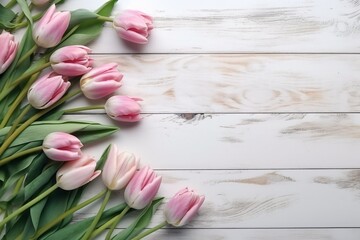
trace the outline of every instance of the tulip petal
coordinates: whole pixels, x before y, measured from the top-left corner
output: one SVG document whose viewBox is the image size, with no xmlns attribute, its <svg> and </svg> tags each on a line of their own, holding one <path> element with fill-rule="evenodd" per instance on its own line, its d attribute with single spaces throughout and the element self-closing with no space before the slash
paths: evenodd
<svg viewBox="0 0 360 240">
<path fill-rule="evenodd" d="M 205 199 L 205 197 L 204 196 L 200 196 L 197 200 L 196 202 L 186 214 L 181 220 L 178 226 L 182 226 L 186 224 L 192 220 L 196 215 L 199 209 L 203 203 Z"/>
<path fill-rule="evenodd" d="M 110 148 L 105 164 L 104 163 L 102 178 L 106 186 L 111 186 L 114 177 L 116 173 L 117 158 L 117 154 L 118 150 L 116 145 L 115 144 L 111 144 Z"/>
<path fill-rule="evenodd" d="M 151 182 L 146 185 L 138 196 L 134 199 L 133 204 L 133 208 L 137 209 L 141 209 L 145 207 L 149 204 L 156 195 L 160 187 L 161 181 L 162 180 L 161 176 L 158 176 Z"/>
<path fill-rule="evenodd" d="M 48 157 L 53 160 L 58 161 L 70 161 L 78 159 L 81 157 L 82 153 L 80 150 L 74 151 L 66 151 L 53 148 L 46 149 L 44 148 L 43 150 L 47 157 Z"/>
<path fill-rule="evenodd" d="M 75 63 L 69 63 L 59 62 L 61 63 L 53 64 L 52 65 L 53 70 L 59 74 L 62 74 L 68 76 L 78 76 L 86 73 L 90 71 L 91 69 L 91 67 L 86 67 L 86 66 Z"/>
</svg>

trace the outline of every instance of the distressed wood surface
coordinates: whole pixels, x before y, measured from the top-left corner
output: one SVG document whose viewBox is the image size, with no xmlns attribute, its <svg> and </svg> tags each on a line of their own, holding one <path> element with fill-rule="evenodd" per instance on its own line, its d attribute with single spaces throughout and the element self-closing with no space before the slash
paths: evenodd
<svg viewBox="0 0 360 240">
<path fill-rule="evenodd" d="M 116 142 L 123 149 L 138 153 L 145 162 L 156 168 L 163 169 L 263 169 L 290 168 L 358 168 L 360 152 L 360 115 L 356 114 L 203 114 L 146 114 L 141 122 L 135 125 L 119 125 L 121 130 L 105 141 L 88 150 L 100 157 L 102 149 L 112 142 Z M 65 119 L 80 120 L 78 119 L 90 120 L 108 124 L 118 124 L 112 121 L 104 114 L 99 115 L 68 115 Z"/>
<path fill-rule="evenodd" d="M 274 53 L 284 52 L 299 53 L 307 52 L 324 53 L 335 52 L 360 53 L 360 47 L 360 26 L 359 22 L 360 10 L 360 3 L 355 0 L 299 0 L 295 1 L 289 0 L 252 0 L 245 1 L 223 0 L 220 5 L 218 0 L 200 0 L 196 1 L 188 0 L 179 1 L 173 0 L 124 0 L 118 2 L 114 11 L 114 15 L 125 9 L 137 9 L 153 15 L 155 28 L 152 33 L 151 40 L 148 45 L 140 47 L 125 43 L 117 38 L 115 33 L 109 24 L 100 38 L 92 46 L 96 53 L 117 53 L 130 52 L 153 53 L 203 53 L 266 52 Z M 104 1 L 71 0 L 73 1 L 66 1 L 61 8 L 66 9 L 84 8 L 97 9 Z"/>
<path fill-rule="evenodd" d="M 359 79 L 360 59 L 360 2 L 356 0 L 248 0 L 244 1 L 228 0 L 169 1 L 159 0 L 125 0 L 117 2 L 114 15 L 125 9 L 138 9 L 153 15 L 155 26 L 148 45 L 138 46 L 126 43 L 119 39 L 109 23 L 105 24 L 104 33 L 91 46 L 96 64 L 116 61 L 125 75 L 119 94 L 143 97 L 144 119 L 137 125 L 120 125 L 121 131 L 99 144 L 86 146 L 84 151 L 97 157 L 109 143 L 115 142 L 123 149 L 137 153 L 142 159 L 142 163 L 154 167 L 165 179 L 159 195 L 170 197 L 180 188 L 188 186 L 207 196 L 204 206 L 197 218 L 184 229 L 167 228 L 145 239 L 273 240 L 304 240 L 360 240 L 360 167 L 359 163 L 360 125 L 360 83 Z M 73 120 L 86 119 L 108 124 L 117 124 L 98 112 L 66 115 L 65 119 Z M 62 9 L 90 8 L 95 9 L 105 1 L 71 0 L 62 5 Z M 97 210 L 97 205 L 83 210 L 75 216 L 78 220 L 94 214 Z M 102 187 L 99 178 L 83 198 L 96 194 Z M 69 108 L 94 103 L 81 97 L 70 103 Z M 152 225 L 162 219 L 161 206 Z M 122 193 L 116 193 L 111 204 L 120 201 Z M 126 226 L 130 221 L 123 221 L 118 230 Z"/>
<path fill-rule="evenodd" d="M 150 55 L 97 55 L 93 56 L 97 65 L 110 62 L 115 62 L 119 64 L 119 68 L 124 74 L 123 85 L 117 93 L 133 96 L 139 96 L 143 98 L 144 112 L 159 113 L 182 113 L 187 112 L 194 113 L 215 112 L 219 113 L 236 112 L 351 112 L 360 111 L 360 55 L 344 55 L 294 54 L 290 55 L 258 54 L 253 55 L 241 54 L 152 54 Z M 98 104 L 98 101 L 87 101 L 83 98 L 75 102 L 74 106 L 81 106 L 89 103 Z"/>
<path fill-rule="evenodd" d="M 207 198 L 197 217 L 184 228 L 204 229 L 213 228 L 217 229 L 258 228 L 321 228 L 340 227 L 360 228 L 360 170 L 247 170 L 243 171 L 233 170 L 214 170 L 208 171 L 158 170 L 158 174 L 163 177 L 162 185 L 158 195 L 167 197 L 165 201 L 179 189 L 188 185 L 200 193 L 206 194 Z M 96 214 L 97 208 L 92 207 L 78 212 L 76 220 Z M 155 225 L 163 220 L 163 205 L 161 205 L 155 215 L 150 227 Z M 109 203 L 109 207 L 122 201 L 122 193 L 115 192 Z M 130 222 L 124 220 L 118 227 L 126 227 Z M 96 190 L 103 184 L 99 181 L 92 187 Z M 84 195 L 84 199 L 91 197 L 94 193 L 90 191 Z"/>
<path fill-rule="evenodd" d="M 194 229 L 188 229 L 184 231 L 180 229 L 167 229 L 165 230 L 161 230 L 149 236 L 146 240 L 174 239 L 175 240 L 202 240 L 206 239 L 221 240 L 288 240 L 334 240 L 338 239 L 357 240 L 360 238 L 360 229 L 245 229 Z"/>
</svg>

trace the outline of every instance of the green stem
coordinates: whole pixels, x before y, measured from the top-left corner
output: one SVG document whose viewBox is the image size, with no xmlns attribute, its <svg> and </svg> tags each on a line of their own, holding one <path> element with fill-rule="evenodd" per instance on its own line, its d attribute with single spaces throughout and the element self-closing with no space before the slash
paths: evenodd
<svg viewBox="0 0 360 240">
<path fill-rule="evenodd" d="M 0 223 L 0 228 L 2 227 L 8 222 L 12 219 L 26 210 L 46 197 L 59 187 L 57 186 L 59 185 L 55 184 L 54 185 L 42 193 L 32 200 L 15 211 L 13 212 L 2 220 Z"/>
<path fill-rule="evenodd" d="M 23 232 L 14 240 L 23 240 L 24 238 L 23 239 L 24 232 Z"/>
<path fill-rule="evenodd" d="M 52 64 L 49 62 L 44 63 L 44 64 L 37 67 L 26 72 L 22 75 L 12 82 L 10 86 L 14 86 L 15 87 L 21 83 L 24 80 L 36 73 L 39 72 L 44 69 L 50 66 Z M 29 50 L 28 54 L 30 52 Z"/>
<path fill-rule="evenodd" d="M 167 222 L 165 221 L 152 228 L 145 231 L 133 238 L 130 240 L 139 240 L 150 234 L 167 225 Z"/>
<path fill-rule="evenodd" d="M 60 216 L 48 223 L 37 231 L 34 235 L 30 240 L 34 240 L 37 239 L 43 234 L 54 226 L 68 216 L 72 214 L 78 210 L 86 206 L 100 198 L 108 191 L 106 189 L 98 194 L 80 204 L 77 205 L 63 213 Z"/>
<path fill-rule="evenodd" d="M 41 71 L 42 70 L 51 65 L 50 62 L 48 62 L 44 64 L 33 69 L 29 70 L 20 76 L 10 84 L 11 85 L 7 87 L 6 90 L 4 89 L 0 96 L 0 101 L 2 100 L 14 89 L 24 80 L 28 78 L 34 74 Z"/>
<path fill-rule="evenodd" d="M 118 216 L 115 216 L 100 227 L 98 228 L 94 231 L 93 232 L 91 236 L 91 238 L 93 238 L 100 234 L 102 232 L 107 228 L 111 226 L 115 221 L 116 223 L 116 220 Z"/>
<path fill-rule="evenodd" d="M 20 152 L 18 152 L 8 157 L 4 158 L 0 160 L 0 166 L 2 166 L 13 160 L 26 155 L 37 152 L 42 150 L 42 146 L 38 146 L 38 147 L 31 148 Z"/>
<path fill-rule="evenodd" d="M 130 207 L 128 206 L 117 216 L 116 217 L 116 218 L 112 224 L 111 227 L 108 232 L 106 236 L 105 240 L 110 240 L 112 234 L 114 230 L 117 225 L 125 215 L 130 209 Z"/>
<path fill-rule="evenodd" d="M 76 107 L 78 108 L 66 109 L 65 108 L 64 113 L 73 113 L 83 111 L 98 109 L 104 109 L 104 105 L 92 105 L 93 106 Z"/>
<path fill-rule="evenodd" d="M 16 24 L 20 23 L 23 19 L 25 15 L 23 11 L 17 16 L 17 18 L 15 20 L 15 24 Z M 33 3 L 32 5 L 31 1 L 28 7 L 30 11 L 31 11 L 33 7 Z"/>
<path fill-rule="evenodd" d="M 17 31 L 16 30 L 26 26 L 28 25 L 28 21 L 24 21 L 15 25 L 17 26 L 14 29 L 13 27 L 13 31 Z M 46 11 L 45 9 L 44 12 L 37 14 L 32 17 L 32 18 L 34 22 L 40 19 Z"/>
<path fill-rule="evenodd" d="M 10 0 L 5 6 L 5 8 L 11 8 L 16 5 L 17 1 L 18 0 Z"/>
<path fill-rule="evenodd" d="M 14 190 L 10 199 L 11 199 L 17 195 L 21 188 L 23 184 L 25 177 L 25 175 L 24 175 L 20 177 L 17 182 L 15 186 Z"/>
<path fill-rule="evenodd" d="M 10 107 L 7 111 L 6 115 L 5 115 L 3 120 L 2 121 L 0 125 L 0 129 L 4 128 L 7 124 L 9 120 L 13 114 L 16 109 L 22 101 L 25 96 L 26 96 L 28 87 L 30 86 L 29 82 L 20 93 Z M 12 124 L 13 126 L 16 124 Z"/>
<path fill-rule="evenodd" d="M 20 115 L 17 117 L 13 123 L 13 124 L 10 129 L 6 135 L 5 139 L 7 139 L 15 130 L 18 126 L 18 125 L 24 117 L 29 111 L 32 108 L 31 105 L 27 105 L 22 111 Z"/>
<path fill-rule="evenodd" d="M 61 99 L 55 104 L 50 107 L 39 112 L 38 112 L 26 121 L 18 128 L 16 129 L 12 135 L 7 138 L 1 146 L 0 149 L 0 157 L 10 145 L 21 133 L 24 130 L 29 126 L 35 121 L 50 111 L 66 101 L 71 98 L 81 93 L 81 90 L 77 90 L 68 94 Z"/>
<path fill-rule="evenodd" d="M 85 234 L 82 238 L 81 240 L 89 240 L 91 237 L 92 233 L 96 227 L 96 226 L 99 221 L 106 206 L 110 198 L 111 192 L 110 188 L 109 190 L 108 188 L 106 191 L 106 194 L 101 206 L 97 214 L 92 223 Z"/>
<path fill-rule="evenodd" d="M 113 22 L 114 19 L 113 18 L 104 16 L 98 15 L 97 19 L 102 21 L 109 22 Z"/>
<path fill-rule="evenodd" d="M 18 60 L 17 65 L 18 67 L 21 64 L 33 54 L 38 48 L 38 47 L 36 44 Z"/>
</svg>

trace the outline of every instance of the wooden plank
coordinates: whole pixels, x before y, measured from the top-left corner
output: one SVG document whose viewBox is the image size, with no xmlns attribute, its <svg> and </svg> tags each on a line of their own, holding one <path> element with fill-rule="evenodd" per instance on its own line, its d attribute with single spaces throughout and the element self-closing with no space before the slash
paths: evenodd
<svg viewBox="0 0 360 240">
<path fill-rule="evenodd" d="M 359 199 L 360 181 L 360 170 L 250 170 L 240 171 L 236 170 L 188 171 L 174 170 L 172 171 L 157 171 L 164 178 L 160 189 L 159 196 L 165 196 L 166 200 L 180 189 L 187 186 L 197 190 L 201 194 L 206 195 L 206 200 L 198 215 L 186 228 L 204 229 L 213 228 L 306 228 L 360 228 L 360 203 Z M 96 214 L 98 207 L 93 206 L 77 213 L 76 220 Z M 86 192 L 84 198 L 92 196 L 102 188 L 102 184 L 99 180 Z M 150 227 L 164 220 L 163 211 L 164 205 L 161 205 L 155 215 Z M 122 191 L 115 193 L 109 202 L 109 207 L 122 201 Z M 129 220 L 122 223 L 118 227 L 124 227 L 129 224 Z"/>
<path fill-rule="evenodd" d="M 121 130 L 106 141 L 103 141 L 95 147 L 91 147 L 87 150 L 99 156 L 101 152 L 110 142 L 115 142 L 125 149 L 136 152 L 141 156 L 144 162 L 150 163 L 153 167 L 163 169 L 245 169 L 308 168 L 358 168 L 360 151 L 360 115 L 356 114 L 220 114 L 206 115 L 198 114 L 154 114 L 150 115 L 144 115 L 144 119 L 138 124 L 132 125 L 120 124 Z M 111 124 L 116 124 L 103 115 L 68 115 L 65 119 L 77 120 L 81 119 Z"/>
<path fill-rule="evenodd" d="M 328 52 L 345 52 L 349 53 L 360 52 L 360 44 L 358 40 L 360 36 L 360 27 L 358 19 L 360 11 L 360 5 L 358 1 L 348 0 L 300 0 L 296 1 L 288 0 L 255 0 L 237 1 L 225 0 L 220 3 L 216 0 L 196 1 L 189 0 L 177 1 L 151 0 L 126 0 L 118 2 L 113 14 L 117 14 L 123 9 L 138 9 L 153 15 L 155 28 L 152 33 L 149 44 L 145 46 L 135 46 L 118 40 L 115 31 L 111 28 L 111 24 L 106 24 L 106 28 L 99 40 L 93 46 L 94 52 L 101 53 L 143 52 L 148 53 L 182 53 L 235 52 L 239 53 L 260 52 L 290 52 L 294 53 L 309 52 L 321 53 Z M 88 8 L 93 10 L 99 7 L 105 0 L 98 1 L 72 0 L 64 3 L 60 8 L 65 9 Z"/>
<path fill-rule="evenodd" d="M 143 97 L 144 112 L 168 113 L 241 112 L 349 112 L 360 111 L 359 79 L 360 73 L 360 55 L 320 55 L 298 54 L 287 55 L 259 54 L 254 55 L 242 54 L 172 54 L 156 54 L 152 55 L 94 55 L 96 65 L 112 62 L 118 62 L 120 70 L 124 73 L 123 85 L 117 93 L 127 95 Z M 84 99 L 79 99 L 71 106 L 82 106 L 89 103 L 98 104 L 99 101 L 88 101 Z"/>
<path fill-rule="evenodd" d="M 143 239 L 146 240 L 160 240 L 164 239 L 181 240 L 223 240 L 275 240 L 318 240 L 358 240 L 360 237 L 360 229 L 180 229 L 171 228 L 173 229 L 168 229 L 160 230 Z M 105 234 L 96 239 L 105 239 Z"/>
</svg>

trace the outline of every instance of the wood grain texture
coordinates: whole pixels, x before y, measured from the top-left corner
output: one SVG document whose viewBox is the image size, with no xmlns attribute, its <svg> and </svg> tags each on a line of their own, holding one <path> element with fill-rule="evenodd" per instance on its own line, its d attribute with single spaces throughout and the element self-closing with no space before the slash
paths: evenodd
<svg viewBox="0 0 360 240">
<path fill-rule="evenodd" d="M 251 170 L 213 170 L 209 171 L 203 170 L 190 171 L 176 170 L 171 171 L 165 170 L 159 170 L 156 172 L 164 178 L 158 195 L 166 197 L 165 202 L 182 187 L 189 186 L 201 194 L 206 194 L 206 199 L 197 217 L 184 228 L 206 229 L 211 228 L 219 229 L 224 228 L 327 228 L 335 227 L 344 228 L 360 228 L 360 170 Z M 97 207 L 94 206 L 78 213 L 76 218 L 80 219 L 97 213 Z M 85 193 L 84 199 L 96 194 L 102 184 L 98 181 L 92 185 L 89 191 Z M 151 224 L 151 227 L 163 220 L 163 205 L 161 205 Z M 115 192 L 110 202 L 109 207 L 122 201 L 122 192 Z M 118 226 L 125 227 L 130 221 L 125 221 Z M 319 179 L 328 179 L 329 181 L 319 181 Z"/>
<path fill-rule="evenodd" d="M 120 124 L 121 130 L 107 140 L 102 142 L 94 147 L 90 147 L 89 151 L 99 156 L 102 150 L 111 142 L 116 142 L 121 148 L 138 153 L 144 161 L 156 168 L 165 169 L 253 169 L 299 168 L 359 168 L 360 140 L 360 115 L 356 114 L 222 114 L 196 114 L 190 115 L 182 114 L 178 115 L 172 114 L 146 114 L 140 124 L 130 125 Z M 81 119 L 111 124 L 118 124 L 109 120 L 106 115 L 67 115 L 66 119 L 77 120 Z"/>
<path fill-rule="evenodd" d="M 297 230 L 291 229 L 252 229 L 248 230 L 240 229 L 189 229 L 185 230 L 179 229 L 168 229 L 164 230 L 161 230 L 143 239 L 146 240 L 159 240 L 163 239 L 180 240 L 252 240 L 322 240 L 358 240 L 360 237 L 360 230 L 356 229 L 301 229 Z"/>
<path fill-rule="evenodd" d="M 164 179 L 159 195 L 170 197 L 180 188 L 189 186 L 207 197 L 198 217 L 184 229 L 167 228 L 145 239 L 238 240 L 360 240 L 360 172 L 359 168 L 360 120 L 360 54 L 360 6 L 360 0 L 248 0 L 244 1 L 222 0 L 177 1 L 151 0 L 126 0 L 117 2 L 114 15 L 125 9 L 138 9 L 153 15 L 155 27 L 151 34 L 149 44 L 137 47 L 119 39 L 109 23 L 105 24 L 104 32 L 92 45 L 96 66 L 108 62 L 117 62 L 124 75 L 123 86 L 117 93 L 143 97 L 144 120 L 137 124 L 119 124 L 122 130 L 99 144 L 86 146 L 83 151 L 98 157 L 109 143 L 117 143 L 121 149 L 137 153 L 143 164 L 151 165 Z M 108 124 L 117 124 L 98 112 L 66 115 L 65 120 L 90 120 Z M 72 0 L 65 2 L 61 9 L 89 8 L 94 10 L 105 1 Z M 98 205 L 94 205 L 76 214 L 77 220 L 96 214 Z M 84 199 L 94 194 L 104 187 L 98 178 L 85 194 Z M 69 107 L 82 106 L 95 103 L 80 96 Z M 152 226 L 163 219 L 162 206 L 153 219 Z M 122 192 L 113 195 L 110 206 L 122 200 Z M 118 230 L 130 224 L 129 218 L 124 220 Z"/>
<path fill-rule="evenodd" d="M 118 2 L 114 11 L 114 15 L 125 9 L 138 9 L 153 15 L 155 28 L 152 33 L 149 44 L 145 46 L 137 46 L 125 43 L 117 38 L 115 32 L 108 23 L 103 35 L 92 46 L 96 53 L 116 53 L 131 52 L 154 53 L 178 53 L 241 52 L 314 52 L 318 53 L 337 52 L 346 52 L 351 53 L 360 52 L 360 44 L 358 40 L 360 33 L 360 25 L 358 20 L 360 15 L 360 5 L 358 1 L 350 0 L 300 0 L 296 1 L 288 0 L 261 0 L 241 1 L 225 0 L 220 3 L 216 0 L 201 0 L 197 1 L 187 0 L 180 1 L 146 0 L 126 0 Z M 85 8 L 96 9 L 106 0 L 97 1 L 73 0 L 65 2 L 61 9 L 68 9 Z"/>
<path fill-rule="evenodd" d="M 119 64 L 119 68 L 124 74 L 123 85 L 117 93 L 133 96 L 139 96 L 144 99 L 143 104 L 144 112 L 157 113 L 199 113 L 210 112 L 214 113 L 241 112 L 349 112 L 360 111 L 360 55 L 330 55 L 298 54 L 287 55 L 259 54 L 252 55 L 246 54 L 172 54 L 153 54 L 149 55 L 93 55 L 97 66 L 104 63 L 115 62 Z M 98 104 L 98 102 L 79 99 L 73 106 L 81 106 L 89 103 Z"/>
</svg>

